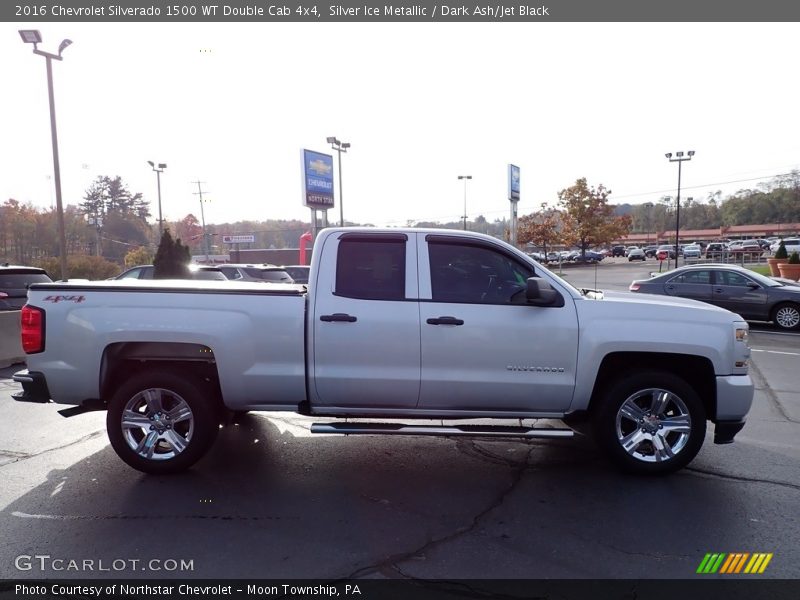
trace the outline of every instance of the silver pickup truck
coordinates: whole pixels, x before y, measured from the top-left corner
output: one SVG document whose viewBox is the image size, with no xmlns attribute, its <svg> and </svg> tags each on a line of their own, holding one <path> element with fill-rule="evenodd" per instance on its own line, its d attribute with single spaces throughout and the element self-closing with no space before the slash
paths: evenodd
<svg viewBox="0 0 800 600">
<path fill-rule="evenodd" d="M 510 245 L 485 235 L 450 230 L 344 228 L 323 230 L 315 243 L 308 285 L 191 281 L 129 281 L 37 284 L 31 287 L 22 315 L 22 340 L 28 368 L 13 377 L 24 386 L 16 400 L 75 405 L 61 412 L 69 415 L 89 410 L 107 410 L 107 430 L 113 448 L 128 465 L 151 474 L 186 470 L 211 447 L 221 422 L 233 411 L 288 411 L 343 420 L 314 424 L 311 432 L 353 434 L 532 437 L 568 437 L 585 427 L 619 467 L 641 473 L 667 473 L 689 464 L 705 440 L 707 420 L 715 424 L 714 442 L 729 443 L 743 426 L 754 395 L 748 369 L 747 323 L 731 312 L 691 300 L 621 293 L 615 295 L 576 289 Z M 522 426 L 522 419 L 560 419 L 570 426 Z M 478 419 L 490 425 L 460 425 L 457 419 Z M 519 420 L 519 426 L 500 425 L 490 419 Z"/>
</svg>

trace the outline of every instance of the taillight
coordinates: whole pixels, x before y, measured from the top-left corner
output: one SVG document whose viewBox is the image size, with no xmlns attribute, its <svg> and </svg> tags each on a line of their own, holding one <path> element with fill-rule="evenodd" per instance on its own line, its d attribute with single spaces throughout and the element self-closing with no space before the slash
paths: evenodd
<svg viewBox="0 0 800 600">
<path fill-rule="evenodd" d="M 629 287 L 629 291 L 635 292 L 639 290 L 640 289 L 640 285 L 637 283 L 632 283 Z"/>
<path fill-rule="evenodd" d="M 21 309 L 21 344 L 26 354 L 32 354 L 42 352 L 44 349 L 45 336 L 44 335 L 44 312 L 42 309 L 26 305 Z"/>
</svg>

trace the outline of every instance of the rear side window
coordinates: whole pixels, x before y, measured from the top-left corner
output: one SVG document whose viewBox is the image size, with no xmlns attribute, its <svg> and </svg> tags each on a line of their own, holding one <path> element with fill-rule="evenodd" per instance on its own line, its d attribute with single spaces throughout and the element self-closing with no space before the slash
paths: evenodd
<svg viewBox="0 0 800 600">
<path fill-rule="evenodd" d="M 23 289 L 28 285 L 34 283 L 47 283 L 52 281 L 45 273 L 14 273 L 4 274 L 0 273 L 0 289 Z"/>
<path fill-rule="evenodd" d="M 405 240 L 387 240 L 341 239 L 338 248 L 336 274 L 336 294 L 353 298 L 379 300 L 405 300 L 405 282 L 406 276 L 405 261 L 406 255 Z"/>
</svg>

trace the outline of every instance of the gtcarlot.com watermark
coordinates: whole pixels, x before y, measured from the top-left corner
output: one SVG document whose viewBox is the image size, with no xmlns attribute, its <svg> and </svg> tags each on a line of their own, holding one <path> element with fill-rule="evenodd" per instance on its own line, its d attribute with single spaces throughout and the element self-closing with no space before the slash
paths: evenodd
<svg viewBox="0 0 800 600">
<path fill-rule="evenodd" d="M 125 572 L 138 571 L 161 572 L 189 572 L 194 571 L 194 559 L 148 559 L 126 558 L 104 559 L 71 559 L 55 557 L 43 554 L 34 555 L 19 555 L 14 558 L 14 567 L 20 571 L 55 572 Z"/>
</svg>

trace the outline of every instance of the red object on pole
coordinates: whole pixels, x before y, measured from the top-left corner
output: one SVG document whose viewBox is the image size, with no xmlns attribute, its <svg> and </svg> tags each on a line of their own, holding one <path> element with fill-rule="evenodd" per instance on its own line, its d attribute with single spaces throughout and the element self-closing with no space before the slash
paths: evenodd
<svg viewBox="0 0 800 600">
<path fill-rule="evenodd" d="M 311 242 L 313 240 L 311 232 L 306 232 L 300 236 L 299 263 L 301 265 L 306 265 L 306 248 L 307 242 Z"/>
</svg>

